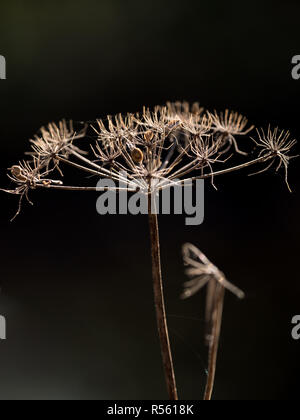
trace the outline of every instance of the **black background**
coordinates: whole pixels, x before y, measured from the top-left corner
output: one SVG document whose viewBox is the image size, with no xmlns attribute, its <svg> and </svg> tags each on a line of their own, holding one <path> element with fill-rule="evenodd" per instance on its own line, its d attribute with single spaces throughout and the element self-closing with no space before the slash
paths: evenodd
<svg viewBox="0 0 300 420">
<path fill-rule="evenodd" d="M 138 111 L 144 105 L 162 104 L 169 100 L 199 101 L 206 108 L 222 110 L 228 107 L 244 113 L 258 127 L 270 124 L 290 129 L 295 137 L 300 137 L 299 114 L 300 82 L 291 78 L 291 58 L 299 53 L 299 2 L 181 1 L 87 0 L 51 2 L 13 1 L 1 3 L 0 52 L 7 59 L 7 81 L 0 80 L 0 171 L 1 186 L 7 187 L 6 168 L 20 159 L 28 148 L 28 140 L 42 125 L 66 117 L 80 122 L 119 112 Z M 0 313 L 7 318 L 8 340 L 0 342 L 0 399 L 162 399 L 167 397 L 164 384 L 153 308 L 148 231 L 146 217 L 120 216 L 99 217 L 95 211 L 96 195 L 92 193 L 51 193 L 46 191 L 31 193 L 34 207 L 24 206 L 22 213 L 14 223 L 8 222 L 16 209 L 17 199 L 1 193 Z M 284 183 L 284 174 L 275 176 L 274 172 L 249 178 L 246 171 L 218 179 L 218 193 L 207 182 L 205 224 L 194 228 L 186 227 L 181 216 L 160 217 L 163 266 L 169 322 L 180 396 L 186 399 L 201 399 L 205 380 L 205 350 L 202 343 L 203 325 L 203 302 L 199 296 L 183 303 L 179 297 L 185 277 L 181 257 L 181 245 L 188 241 L 200 247 L 248 296 L 242 303 L 227 295 L 215 392 L 215 399 L 297 399 L 299 368 L 299 343 L 291 339 L 291 318 L 300 313 L 299 252 L 299 163 L 295 160 L 291 165 L 289 176 L 294 193 L 290 195 Z M 69 183 L 76 182 L 70 173 Z"/>
</svg>

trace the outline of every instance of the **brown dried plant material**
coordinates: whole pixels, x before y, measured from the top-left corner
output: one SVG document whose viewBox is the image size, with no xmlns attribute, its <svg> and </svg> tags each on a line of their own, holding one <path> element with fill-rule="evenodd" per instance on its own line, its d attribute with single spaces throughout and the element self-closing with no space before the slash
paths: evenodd
<svg viewBox="0 0 300 420">
<path fill-rule="evenodd" d="M 10 169 L 9 167 L 10 174 L 8 174 L 9 179 L 18 185 L 12 190 L 2 189 L 0 190 L 10 194 L 17 195 L 20 197 L 19 200 L 18 209 L 15 215 L 12 219 L 13 221 L 20 213 L 23 200 L 24 196 L 29 204 L 33 204 L 29 198 L 28 194 L 30 190 L 35 190 L 38 186 L 43 187 L 49 187 L 50 185 L 61 186 L 63 183 L 59 180 L 52 180 L 46 178 L 51 171 L 47 170 L 41 171 L 41 165 L 39 159 L 34 158 L 32 163 L 26 162 L 21 162 L 17 165 L 13 165 Z"/>
<path fill-rule="evenodd" d="M 221 331 L 224 297 L 225 290 L 228 290 L 240 299 L 244 299 L 245 295 L 242 291 L 227 280 L 224 274 L 197 248 L 191 244 L 185 244 L 183 247 L 183 256 L 184 264 L 188 267 L 186 273 L 191 279 L 184 284 L 184 291 L 182 295 L 183 300 L 189 298 L 197 293 L 206 286 L 207 287 L 206 300 L 206 333 L 205 340 L 209 348 L 208 375 L 204 399 L 211 400 L 212 396 L 215 378 L 220 335 Z"/>
<path fill-rule="evenodd" d="M 232 145 L 234 145 L 235 151 L 240 154 L 247 156 L 247 153 L 243 152 L 239 149 L 237 141 L 235 136 L 245 136 L 249 134 L 255 127 L 251 126 L 247 128 L 248 123 L 248 119 L 242 115 L 236 112 L 225 110 L 225 112 L 219 114 L 215 111 L 214 113 L 208 113 L 212 119 L 212 125 L 215 135 L 216 141 L 220 142 L 220 148 L 224 148 L 228 144 L 227 148 L 223 149 L 223 153 L 227 153 L 230 149 Z"/>
<path fill-rule="evenodd" d="M 299 156 L 289 156 L 290 151 L 296 146 L 297 141 L 291 138 L 290 132 L 276 128 L 273 131 L 270 126 L 267 131 L 257 129 L 258 139 L 251 138 L 260 150 L 259 156 L 263 156 L 269 153 L 271 157 L 271 161 L 267 167 L 260 171 L 255 173 L 257 174 L 265 172 L 272 167 L 274 163 L 278 160 L 278 165 L 276 168 L 276 173 L 284 166 L 285 172 L 285 181 L 288 188 L 291 193 L 292 191 L 288 181 L 288 168 L 291 160 Z"/>
<path fill-rule="evenodd" d="M 236 152 L 240 152 L 237 143 L 237 136 L 246 136 L 254 127 L 247 128 L 247 118 L 235 112 L 226 111 L 220 114 L 206 112 L 197 104 L 190 105 L 185 102 L 176 102 L 150 109 L 145 107 L 142 113 L 110 116 L 105 120 L 97 120 L 97 127 L 91 127 L 96 134 L 92 144 L 88 142 L 84 150 L 87 126 L 76 133 L 72 122 L 68 123 L 64 120 L 57 124 L 52 123 L 41 129 L 39 134 L 31 141 L 32 152 L 28 152 L 38 165 L 34 171 L 41 173 L 57 169 L 61 177 L 63 176 L 63 164 L 71 165 L 81 171 L 96 175 L 100 178 L 110 178 L 116 181 L 121 181 L 130 190 L 137 188 L 147 194 L 151 183 L 151 188 L 160 191 L 172 182 L 180 185 L 188 179 L 211 179 L 213 186 L 215 176 L 267 162 L 269 168 L 275 159 L 279 158 L 278 170 L 283 166 L 286 172 L 286 182 L 290 150 L 295 144 L 294 140 L 290 141 L 287 133 L 278 130 L 258 131 L 258 139 L 254 140 L 261 150 L 257 159 L 247 161 L 235 167 L 227 167 L 216 171 L 215 167 L 226 164 L 232 155 L 230 149 L 233 144 Z M 128 175 L 127 179 L 121 176 L 125 171 Z M 28 188 L 33 188 L 34 184 L 27 183 Z"/>
<path fill-rule="evenodd" d="M 108 179 L 121 183 L 121 187 L 107 188 L 113 191 L 140 191 L 148 197 L 172 185 L 180 185 L 188 180 L 209 179 L 215 187 L 215 177 L 262 164 L 269 164 L 263 171 L 271 167 L 275 160 L 279 159 L 277 170 L 284 166 L 287 181 L 287 171 L 291 157 L 290 152 L 295 143 L 287 134 L 279 131 L 258 132 L 258 139 L 254 140 L 260 150 L 259 156 L 252 160 L 248 159 L 237 166 L 230 166 L 228 162 L 233 153 L 244 154 L 238 148 L 238 136 L 246 137 L 253 127 L 247 128 L 247 119 L 239 114 L 228 111 L 220 114 L 206 112 L 196 103 L 191 105 L 186 102 L 176 102 L 151 109 L 144 107 L 141 113 L 111 116 L 97 120 L 96 126 L 85 126 L 77 132 L 71 122 L 62 121 L 57 124 L 52 123 L 42 129 L 30 142 L 31 148 L 29 160 L 15 165 L 10 168 L 8 176 L 14 187 L 3 191 L 20 196 L 16 217 L 20 213 L 22 201 L 24 197 L 30 202 L 28 195 L 29 191 L 44 188 L 48 190 L 82 191 L 97 192 L 97 188 L 94 183 L 90 186 L 70 186 L 63 183 L 64 168 L 66 164 L 78 170 L 85 181 L 87 175 L 103 179 Z M 155 305 L 166 379 L 170 399 L 177 399 L 177 390 L 165 315 L 160 260 L 158 226 L 157 215 L 149 212 L 151 239 L 153 279 L 156 296 Z M 223 278 L 215 284 L 221 285 L 233 290 L 233 286 Z M 56 171 L 61 179 L 52 179 Z M 200 283 L 195 282 L 193 287 L 199 288 Z"/>
</svg>

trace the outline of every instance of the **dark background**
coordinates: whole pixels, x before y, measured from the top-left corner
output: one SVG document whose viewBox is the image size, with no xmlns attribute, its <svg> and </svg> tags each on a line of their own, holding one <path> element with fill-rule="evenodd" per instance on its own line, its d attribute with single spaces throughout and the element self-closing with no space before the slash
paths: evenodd
<svg viewBox="0 0 300 420">
<path fill-rule="evenodd" d="M 140 110 L 143 105 L 163 104 L 168 100 L 200 101 L 206 108 L 222 110 L 227 107 L 244 112 L 256 126 L 276 125 L 290 129 L 295 137 L 300 136 L 299 119 L 300 82 L 291 78 L 291 58 L 299 53 L 299 2 L 182 1 L 86 0 L 53 2 L 9 1 L 1 3 L 0 52 L 7 59 L 7 81 L 0 81 L 1 114 L 0 185 L 7 188 L 6 168 L 20 159 L 28 148 L 28 140 L 42 125 L 66 117 L 76 121 L 91 120 L 113 113 Z M 99 217 L 95 210 L 96 194 L 35 192 L 31 196 L 35 207 L 26 206 L 15 222 L 8 222 L 16 209 L 17 199 L 1 193 L 0 313 L 7 318 L 8 340 L 0 342 L 0 398 L 8 399 L 166 399 L 153 307 L 148 233 L 146 217 Z M 218 193 L 206 184 L 206 213 L 204 225 L 194 228 L 186 227 L 182 217 L 160 217 L 163 267 L 169 321 L 180 397 L 195 399 L 202 397 L 205 380 L 206 354 L 202 343 L 203 325 L 203 301 L 199 296 L 183 303 L 179 297 L 185 278 L 181 258 L 181 245 L 189 240 L 199 247 L 248 295 L 242 303 L 227 294 L 215 392 L 215 399 L 297 399 L 300 343 L 291 340 L 291 318 L 300 313 L 299 252 L 299 206 L 300 202 L 299 161 L 294 161 L 290 169 L 290 180 L 294 193 L 290 194 L 285 186 L 283 174 L 275 176 L 274 172 L 249 178 L 246 171 L 218 179 Z"/>
</svg>

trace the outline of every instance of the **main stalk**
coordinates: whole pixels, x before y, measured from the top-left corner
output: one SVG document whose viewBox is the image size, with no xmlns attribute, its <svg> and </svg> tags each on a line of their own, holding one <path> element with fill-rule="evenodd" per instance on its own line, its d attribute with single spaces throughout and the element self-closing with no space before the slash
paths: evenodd
<svg viewBox="0 0 300 420">
<path fill-rule="evenodd" d="M 158 218 L 155 209 L 152 204 L 152 194 L 150 192 L 148 198 L 148 211 L 152 259 L 152 271 L 154 294 L 154 301 L 156 313 L 158 330 L 165 377 L 167 388 L 170 400 L 178 400 L 177 390 L 174 369 L 171 350 L 168 330 L 166 316 L 161 268 L 160 245 L 159 237 Z"/>
</svg>

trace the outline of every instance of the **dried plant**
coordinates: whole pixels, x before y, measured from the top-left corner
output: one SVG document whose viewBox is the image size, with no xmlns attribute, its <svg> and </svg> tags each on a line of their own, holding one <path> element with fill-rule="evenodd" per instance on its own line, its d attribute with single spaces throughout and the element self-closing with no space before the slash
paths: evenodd
<svg viewBox="0 0 300 420">
<path fill-rule="evenodd" d="M 264 169 L 256 174 L 264 172 L 271 168 L 274 163 L 278 160 L 279 162 L 276 171 L 278 172 L 281 167 L 284 167 L 285 171 L 285 180 L 288 188 L 290 192 L 292 192 L 288 181 L 288 167 L 291 159 L 298 157 L 299 156 L 289 156 L 288 154 L 292 148 L 297 144 L 296 140 L 290 138 L 290 133 L 286 131 L 276 128 L 272 131 L 270 126 L 266 132 L 262 129 L 257 131 L 259 140 L 252 138 L 255 143 L 261 150 L 259 155 L 261 156 L 265 155 L 269 152 L 273 158 L 268 166 Z"/>
<path fill-rule="evenodd" d="M 189 298 L 194 295 L 207 285 L 206 302 L 206 335 L 205 339 L 209 348 L 208 375 L 207 383 L 205 393 L 204 400 L 211 400 L 212 396 L 216 370 L 217 357 L 218 351 L 222 320 L 224 300 L 224 293 L 226 289 L 235 295 L 240 299 L 244 299 L 245 295 L 241 290 L 229 282 L 221 271 L 197 248 L 191 244 L 185 244 L 183 247 L 183 257 L 184 263 L 187 267 L 186 274 L 192 279 L 184 284 L 184 291 L 182 295 L 183 299 Z"/>
<path fill-rule="evenodd" d="M 47 179 L 46 176 L 48 176 L 51 171 L 50 170 L 46 170 L 42 172 L 39 158 L 34 158 L 32 162 L 22 162 L 9 168 L 10 174 L 8 174 L 9 179 L 17 185 L 15 189 L 11 190 L 6 190 L 2 189 L 2 191 L 12 194 L 20 196 L 19 201 L 18 209 L 15 215 L 12 220 L 13 220 L 20 214 L 22 201 L 25 196 L 29 203 L 33 205 L 29 198 L 28 194 L 31 189 L 35 189 L 38 187 L 43 187 L 47 188 L 51 185 L 57 185 L 55 186 L 63 185 L 62 181 L 58 180 Z"/>
<path fill-rule="evenodd" d="M 74 141 L 85 137 L 86 131 L 86 127 L 77 134 L 74 130 L 72 121 L 68 123 L 64 120 L 57 125 L 55 123 L 51 123 L 46 127 L 42 127 L 39 134 L 34 137 L 34 139 L 30 140 L 32 147 L 32 152 L 26 153 L 39 159 L 41 167 L 46 167 L 48 171 L 50 166 L 53 162 L 53 168 L 59 168 L 59 162 L 56 157 L 59 155 L 68 158 L 72 152 L 84 154 L 86 153 L 75 146 Z"/>
<path fill-rule="evenodd" d="M 215 289 L 216 283 L 219 283 L 226 289 L 241 299 L 245 297 L 244 293 L 239 289 L 226 280 L 225 275 L 213 264 L 209 260 L 201 251 L 191 244 L 186 244 L 183 248 L 183 255 L 184 263 L 188 268 L 185 273 L 192 279 L 190 281 L 184 284 L 185 288 L 182 298 L 185 299 L 194 295 L 209 283 L 209 290 L 212 282 Z"/>
<path fill-rule="evenodd" d="M 138 114 L 119 115 L 98 120 L 96 124 L 78 131 L 74 130 L 72 122 L 61 121 L 58 125 L 52 124 L 42 130 L 31 142 L 30 160 L 12 167 L 9 177 L 15 185 L 15 189 L 3 190 L 20 196 L 19 207 L 16 216 L 20 213 L 22 200 L 25 196 L 29 202 L 28 191 L 42 188 L 53 190 L 80 191 L 98 191 L 97 186 L 67 186 L 62 182 L 64 165 L 69 165 L 77 169 L 79 173 L 93 175 L 99 178 L 118 181 L 121 185 L 109 189 L 116 191 L 139 191 L 148 197 L 149 211 L 149 220 L 152 256 L 152 268 L 155 303 L 162 354 L 167 386 L 170 399 L 177 399 L 177 391 L 166 318 L 161 270 L 159 234 L 157 213 L 153 205 L 152 196 L 171 185 L 180 185 L 188 180 L 210 179 L 214 186 L 214 177 L 267 162 L 269 166 L 279 157 L 280 163 L 279 169 L 282 165 L 287 169 L 290 158 L 289 153 L 294 145 L 294 141 L 288 141 L 287 135 L 277 130 L 259 135 L 256 143 L 261 149 L 259 156 L 253 160 L 247 160 L 239 165 L 218 169 L 216 166 L 228 164 L 232 147 L 239 153 L 237 138 L 248 134 L 253 127 L 247 128 L 247 119 L 238 114 L 227 111 L 223 114 L 205 112 L 198 104 L 190 105 L 186 103 L 178 102 L 156 107 L 152 110 L 145 108 Z M 49 174 L 57 173 L 58 179 L 49 179 Z M 92 144 L 86 142 L 93 138 Z"/>
<path fill-rule="evenodd" d="M 228 146 L 224 151 L 224 153 L 228 152 L 233 144 L 234 145 L 236 152 L 243 155 L 247 155 L 247 153 L 240 151 L 237 143 L 236 136 L 244 136 L 250 133 L 254 128 L 254 126 L 247 128 L 248 123 L 248 119 L 236 112 L 231 112 L 227 110 L 223 113 L 218 114 L 215 110 L 215 114 L 210 114 L 213 122 L 212 124 L 216 139 L 221 143 L 221 147 Z"/>
</svg>

